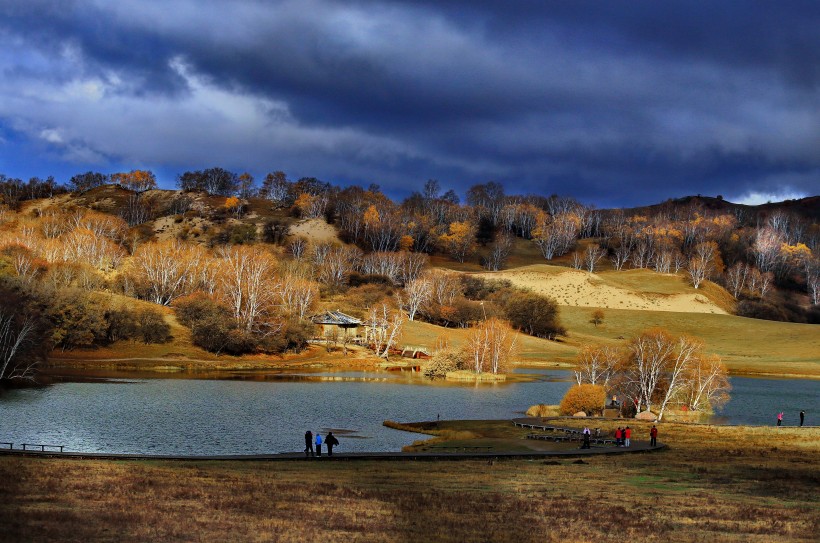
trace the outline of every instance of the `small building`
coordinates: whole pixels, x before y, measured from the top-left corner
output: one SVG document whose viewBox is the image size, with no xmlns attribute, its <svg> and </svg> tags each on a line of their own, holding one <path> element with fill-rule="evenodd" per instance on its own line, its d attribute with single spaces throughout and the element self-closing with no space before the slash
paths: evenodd
<svg viewBox="0 0 820 543">
<path fill-rule="evenodd" d="M 401 356 L 405 358 L 418 359 L 430 359 L 431 355 L 429 350 L 427 347 L 419 346 L 413 346 L 409 345 L 402 348 Z"/>
<path fill-rule="evenodd" d="M 356 318 L 338 311 L 326 311 L 311 318 L 313 322 L 321 327 L 320 337 L 335 337 L 339 339 L 345 338 L 357 340 L 360 338 L 360 329 L 363 322 Z"/>
</svg>

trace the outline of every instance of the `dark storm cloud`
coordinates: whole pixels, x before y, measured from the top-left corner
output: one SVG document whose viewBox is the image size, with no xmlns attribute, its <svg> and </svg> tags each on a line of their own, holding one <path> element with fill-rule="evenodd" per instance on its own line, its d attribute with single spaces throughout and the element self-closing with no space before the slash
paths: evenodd
<svg viewBox="0 0 820 543">
<path fill-rule="evenodd" d="M 104 166 L 112 156 L 124 164 L 139 161 L 158 168 L 207 167 L 215 160 L 229 167 L 264 171 L 279 167 L 299 175 L 378 182 L 399 192 L 432 176 L 457 189 L 493 178 L 527 192 L 558 192 L 605 204 L 641 203 L 685 194 L 816 193 L 820 178 L 820 5 L 815 2 L 390 2 L 230 2 L 173 0 L 165 2 L 35 2 L 0 2 L 0 39 L 18 54 L 0 64 L 8 81 L 0 89 L 9 106 L 0 106 L 0 121 L 49 143 L 76 163 L 96 157 Z M 25 112 L 27 101 L 13 85 L 17 82 L 31 94 L 54 92 L 64 101 L 79 100 L 71 112 L 49 98 L 36 114 Z M 129 123 L 128 135 L 116 125 Z"/>
</svg>

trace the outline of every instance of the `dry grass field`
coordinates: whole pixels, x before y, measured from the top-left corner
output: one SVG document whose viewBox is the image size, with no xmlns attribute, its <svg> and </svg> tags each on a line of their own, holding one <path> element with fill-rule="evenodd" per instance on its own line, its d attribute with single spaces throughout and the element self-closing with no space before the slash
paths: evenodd
<svg viewBox="0 0 820 543">
<path fill-rule="evenodd" d="M 669 444 L 668 450 L 653 453 L 572 459 L 514 460 L 489 462 L 485 460 L 360 462 L 189 462 L 66 460 L 0 457 L 0 541 L 438 541 L 550 541 L 810 542 L 820 533 L 820 469 L 820 429 L 719 427 L 664 423 L 659 440 Z M 493 432 L 493 423 L 472 423 L 472 432 Z M 647 430 L 630 421 L 640 440 Z"/>
</svg>

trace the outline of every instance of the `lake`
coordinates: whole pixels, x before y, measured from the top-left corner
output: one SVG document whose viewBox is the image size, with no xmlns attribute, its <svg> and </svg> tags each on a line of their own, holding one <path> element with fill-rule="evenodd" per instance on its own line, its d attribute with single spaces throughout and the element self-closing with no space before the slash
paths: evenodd
<svg viewBox="0 0 820 543">
<path fill-rule="evenodd" d="M 443 419 L 498 419 L 518 417 L 532 404 L 557 404 L 572 383 L 570 371 L 525 369 L 519 371 L 535 375 L 535 380 L 500 384 L 431 385 L 415 374 L 390 372 L 349 372 L 255 375 L 254 379 L 212 380 L 146 378 L 64 382 L 41 388 L 12 390 L 0 394 L 0 441 L 64 445 L 68 451 L 192 455 L 201 454 L 262 454 L 302 450 L 304 431 L 339 430 L 339 452 L 368 451 L 395 451 L 423 436 L 383 428 L 382 420 L 411 421 Z M 812 380 L 733 378 L 732 399 L 714 419 L 718 423 L 773 425 L 777 411 L 785 411 L 784 425 L 796 424 L 799 409 L 807 410 L 807 424 L 816 424 L 820 409 L 820 382 Z"/>
</svg>

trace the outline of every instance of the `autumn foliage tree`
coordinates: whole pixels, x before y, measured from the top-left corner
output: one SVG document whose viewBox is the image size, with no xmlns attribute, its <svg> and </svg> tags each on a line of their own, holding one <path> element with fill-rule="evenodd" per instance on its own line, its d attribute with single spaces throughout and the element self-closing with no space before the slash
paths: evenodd
<svg viewBox="0 0 820 543">
<path fill-rule="evenodd" d="M 582 384 L 573 386 L 569 389 L 561 401 L 559 407 L 559 412 L 563 415 L 573 415 L 579 412 L 583 412 L 588 416 L 601 413 L 604 407 L 606 399 L 606 390 L 604 386 L 592 384 Z"/>
<path fill-rule="evenodd" d="M 476 226 L 467 221 L 456 221 L 449 225 L 448 232 L 438 237 L 443 249 L 456 260 L 463 263 L 468 256 L 472 255 L 475 250 L 475 246 Z"/>
</svg>

